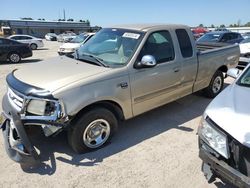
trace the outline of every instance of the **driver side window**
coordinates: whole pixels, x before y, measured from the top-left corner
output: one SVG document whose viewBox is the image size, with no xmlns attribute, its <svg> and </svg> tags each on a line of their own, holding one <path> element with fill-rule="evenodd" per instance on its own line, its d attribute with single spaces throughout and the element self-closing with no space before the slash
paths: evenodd
<svg viewBox="0 0 250 188">
<path fill-rule="evenodd" d="M 159 32 L 155 32 L 150 35 L 144 45 L 139 56 L 139 62 L 143 56 L 146 55 L 152 55 L 156 59 L 157 63 L 162 63 L 170 61 L 174 59 L 175 57 L 174 49 L 172 39 L 170 34 L 169 31 L 157 31 Z"/>
</svg>

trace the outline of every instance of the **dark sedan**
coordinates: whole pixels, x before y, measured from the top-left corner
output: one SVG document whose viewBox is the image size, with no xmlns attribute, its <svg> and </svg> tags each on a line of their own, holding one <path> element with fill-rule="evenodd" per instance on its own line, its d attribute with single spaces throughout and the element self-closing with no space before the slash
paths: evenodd
<svg viewBox="0 0 250 188">
<path fill-rule="evenodd" d="M 198 39 L 197 42 L 200 43 L 208 42 L 215 43 L 227 43 L 232 44 L 239 43 L 244 39 L 241 35 L 240 33 L 227 31 L 216 31 L 218 32 L 213 32 L 207 33 Z"/>
<path fill-rule="evenodd" d="M 2 38 L 0 38 L 0 61 L 5 61 L 9 60 L 12 63 L 19 63 L 23 57 L 24 58 L 31 57 L 32 55 L 32 51 L 29 46 L 28 44 L 21 43 L 13 40 Z"/>
</svg>

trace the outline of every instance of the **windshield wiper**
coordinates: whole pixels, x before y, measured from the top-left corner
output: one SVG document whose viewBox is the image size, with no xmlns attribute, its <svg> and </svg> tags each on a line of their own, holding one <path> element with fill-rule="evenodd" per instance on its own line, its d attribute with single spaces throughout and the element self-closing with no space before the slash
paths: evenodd
<svg viewBox="0 0 250 188">
<path fill-rule="evenodd" d="M 104 61 L 104 60 L 98 57 L 94 56 L 90 54 L 81 54 L 81 56 L 86 56 L 91 58 L 95 60 L 96 61 L 91 61 L 94 63 L 100 66 L 106 67 L 110 67 L 102 61 Z"/>
</svg>

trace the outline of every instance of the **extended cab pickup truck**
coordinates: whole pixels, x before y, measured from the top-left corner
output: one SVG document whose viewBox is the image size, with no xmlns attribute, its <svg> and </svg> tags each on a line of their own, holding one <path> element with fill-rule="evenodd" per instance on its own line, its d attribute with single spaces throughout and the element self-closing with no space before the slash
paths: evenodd
<svg viewBox="0 0 250 188">
<path fill-rule="evenodd" d="M 128 25 L 102 29 L 75 53 L 74 57 L 61 56 L 16 70 L 7 76 L 8 91 L 3 98 L 2 107 L 5 121 L 2 126 L 6 149 L 9 156 L 15 161 L 22 163 L 37 161 L 39 157 L 27 135 L 25 129 L 29 125 L 41 126 L 46 136 L 54 135 L 63 129 L 68 131 L 68 141 L 73 150 L 78 153 L 99 148 L 107 142 L 115 131 L 120 120 L 126 120 L 150 110 L 200 90 L 204 89 L 204 93 L 209 97 L 214 97 L 223 89 L 224 74 L 228 69 L 237 65 L 240 53 L 238 45 L 228 46 L 216 49 L 199 51 L 196 47 L 191 30 L 187 26 L 179 25 Z"/>
</svg>

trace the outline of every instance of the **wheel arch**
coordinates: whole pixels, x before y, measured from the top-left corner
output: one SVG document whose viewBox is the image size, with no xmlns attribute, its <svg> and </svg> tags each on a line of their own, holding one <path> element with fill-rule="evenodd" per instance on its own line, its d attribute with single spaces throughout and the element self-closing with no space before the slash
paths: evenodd
<svg viewBox="0 0 250 188">
<path fill-rule="evenodd" d="M 72 120 L 73 122 L 79 118 L 80 116 L 89 111 L 99 107 L 105 108 L 109 110 L 114 114 L 118 121 L 123 121 L 125 119 L 123 111 L 120 105 L 116 102 L 109 100 L 105 100 L 96 102 L 93 103 L 88 105 L 83 108 L 74 116 Z"/>
<path fill-rule="evenodd" d="M 224 73 L 227 73 L 228 69 L 229 68 L 225 65 L 223 65 L 216 70 L 218 70 Z"/>
</svg>

